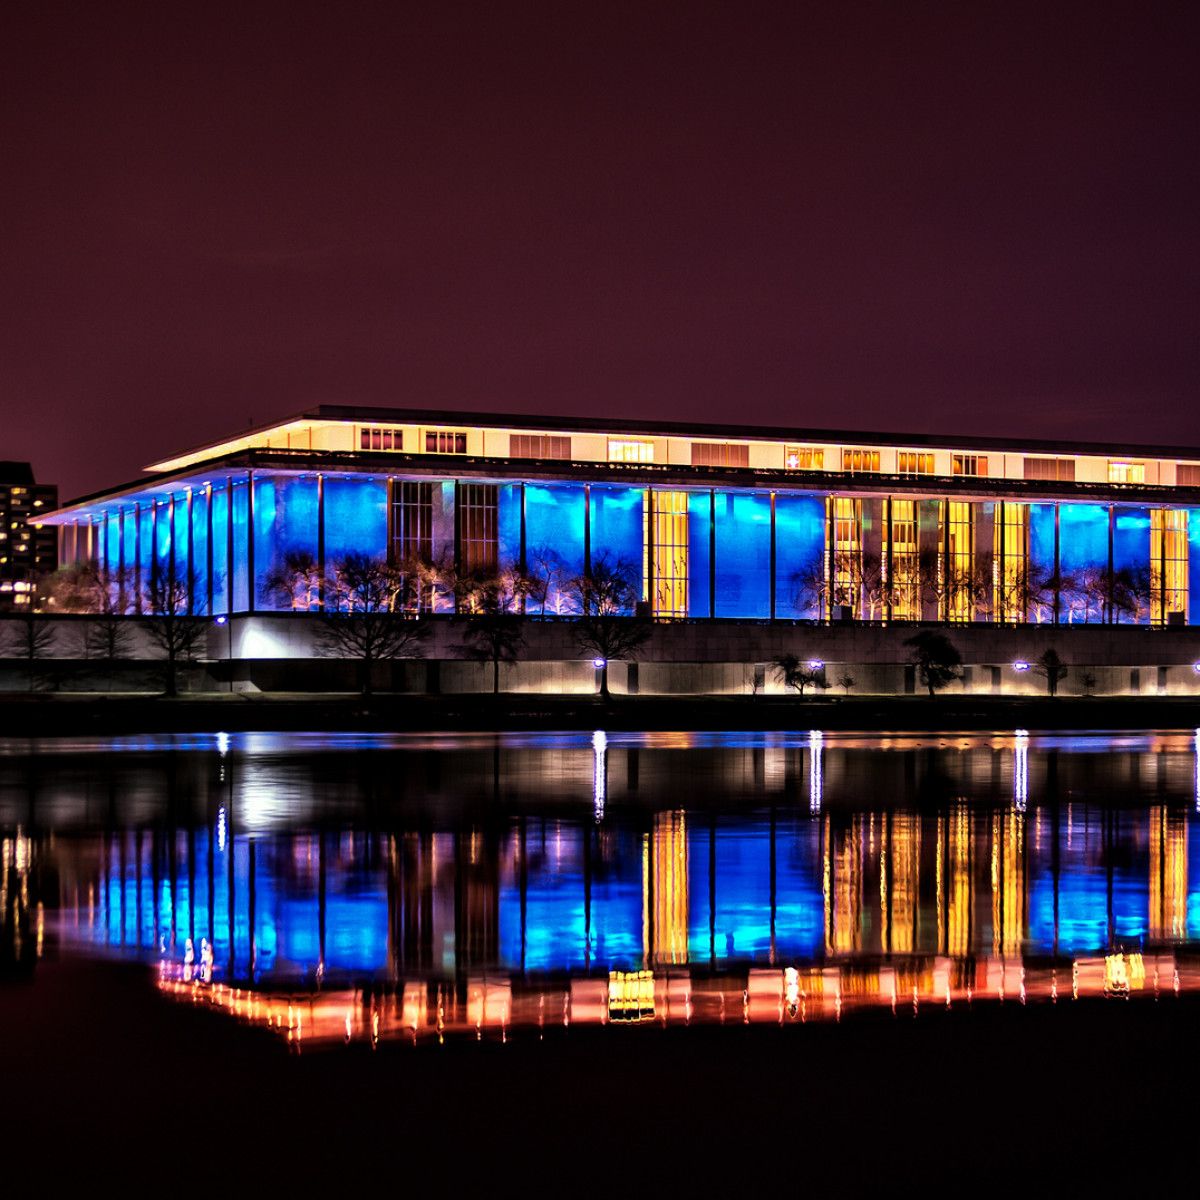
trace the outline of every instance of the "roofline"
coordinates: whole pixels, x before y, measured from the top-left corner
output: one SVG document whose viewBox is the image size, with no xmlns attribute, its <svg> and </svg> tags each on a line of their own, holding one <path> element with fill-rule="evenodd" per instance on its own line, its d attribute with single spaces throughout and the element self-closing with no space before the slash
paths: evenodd
<svg viewBox="0 0 1200 1200">
<path fill-rule="evenodd" d="M 798 427 L 563 416 L 552 414 L 523 414 L 454 410 L 321 404 L 158 459 L 159 463 L 184 459 L 293 423 L 306 421 L 361 422 L 430 425 L 466 425 L 480 427 L 611 434 L 627 433 L 681 437 L 693 436 L 731 440 L 755 440 L 919 448 L 975 450 L 1021 453 L 1200 460 L 1200 447 L 974 436 Z"/>
<path fill-rule="evenodd" d="M 618 464 L 573 460 L 543 460 L 384 452 L 287 450 L 280 448 L 245 449 L 174 471 L 162 472 L 71 500 L 41 517 L 41 523 L 55 525 L 67 522 L 73 509 L 118 502 L 125 495 L 157 489 L 175 493 L 174 483 L 199 476 L 259 470 L 305 475 L 330 469 L 356 475 L 436 476 L 493 479 L 509 474 L 530 480 L 626 483 L 631 486 L 731 487 L 831 494 L 885 494 L 986 499 L 1011 497 L 1031 500 L 1092 502 L 1125 505 L 1195 506 L 1200 500 L 1200 487 L 1175 485 L 1014 479 L 997 476 L 918 476 L 878 472 L 804 471 L 765 468 L 693 467 L 686 464 Z"/>
</svg>

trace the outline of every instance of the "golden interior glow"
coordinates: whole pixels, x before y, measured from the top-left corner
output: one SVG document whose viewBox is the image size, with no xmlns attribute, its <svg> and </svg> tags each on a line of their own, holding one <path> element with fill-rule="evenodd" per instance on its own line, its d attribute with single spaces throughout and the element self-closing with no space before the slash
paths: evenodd
<svg viewBox="0 0 1200 1200">
<path fill-rule="evenodd" d="M 930 452 L 923 452 L 902 450 L 897 453 L 897 471 L 901 474 L 911 474 L 930 475 L 934 474 L 934 454 Z"/>
<path fill-rule="evenodd" d="M 680 491 L 653 491 L 645 493 L 648 500 L 643 506 L 643 595 L 652 602 L 652 612 L 655 617 L 686 617 L 688 613 L 688 493 Z"/>
<path fill-rule="evenodd" d="M 1165 806 L 1158 805 L 1150 809 L 1149 880 L 1149 936 L 1156 939 L 1180 939 L 1187 935 L 1187 814 L 1169 812 Z"/>
<path fill-rule="evenodd" d="M 1029 522 L 1029 505 L 1001 502 L 996 505 L 994 536 L 995 608 L 1003 622 L 1021 622 L 1025 620 L 1028 571 Z"/>
<path fill-rule="evenodd" d="M 819 447 L 788 445 L 785 450 L 785 464 L 788 470 L 824 470 L 824 449 Z"/>
<path fill-rule="evenodd" d="M 1140 462 L 1109 460 L 1108 465 L 1108 481 L 1115 483 L 1131 483 L 1140 484 L 1145 482 L 1145 462 Z"/>
<path fill-rule="evenodd" d="M 654 459 L 654 442 L 645 440 L 625 439 L 618 439 L 610 438 L 607 443 L 608 449 L 608 461 L 622 463 L 652 463 Z"/>
<path fill-rule="evenodd" d="M 948 525 L 947 535 L 944 539 L 945 560 L 944 569 L 948 620 L 964 622 L 972 620 L 974 612 L 975 571 L 974 548 L 974 524 L 972 506 L 969 502 L 947 501 L 943 507 Z"/>
<path fill-rule="evenodd" d="M 826 502 L 832 505 L 833 539 L 833 588 L 831 596 L 831 606 L 845 605 L 850 607 L 853 616 L 858 617 L 860 610 L 860 588 L 862 577 L 862 500 L 846 497 L 835 497 Z"/>
<path fill-rule="evenodd" d="M 1186 621 L 1188 597 L 1188 534 L 1187 509 L 1152 509 L 1150 562 L 1151 576 L 1151 619 L 1154 624 L 1168 624 L 1174 614 L 1182 614 L 1181 620 Z"/>
<path fill-rule="evenodd" d="M 853 449 L 842 449 L 842 470 L 849 472 L 878 472 L 880 468 L 880 452 L 875 450 L 857 448 Z"/>
<path fill-rule="evenodd" d="M 682 811 L 656 813 L 651 851 L 650 885 L 653 920 L 649 960 L 657 964 L 682 965 L 688 962 L 688 873 L 686 819 Z"/>
<path fill-rule="evenodd" d="M 885 547 L 885 555 L 890 551 L 890 594 L 893 618 L 899 620 L 920 620 L 918 533 L 915 501 L 892 498 L 890 502 L 890 547 Z"/>
</svg>

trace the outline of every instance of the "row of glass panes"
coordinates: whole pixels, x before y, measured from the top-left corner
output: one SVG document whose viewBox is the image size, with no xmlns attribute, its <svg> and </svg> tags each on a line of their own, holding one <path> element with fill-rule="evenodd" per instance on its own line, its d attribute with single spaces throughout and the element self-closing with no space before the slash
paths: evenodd
<svg viewBox="0 0 1200 1200">
<path fill-rule="evenodd" d="M 544 460 L 568 460 L 573 457 L 570 435 L 530 434 L 511 434 L 509 457 Z M 692 442 L 691 459 L 692 466 L 749 467 L 749 444 L 728 442 Z M 1074 458 L 1024 456 L 1024 478 L 1034 480 L 1075 481 Z M 655 442 L 649 439 L 609 438 L 607 442 L 607 461 L 614 463 L 654 463 Z M 424 430 L 424 450 L 428 453 L 465 455 L 467 451 L 467 430 Z M 365 427 L 360 430 L 360 449 L 365 450 L 403 451 L 405 443 L 402 428 Z M 826 470 L 825 447 L 788 444 L 785 448 L 785 467 L 789 470 Z M 840 471 L 852 473 L 880 472 L 880 450 L 843 448 L 840 452 Z M 935 475 L 935 456 L 931 451 L 898 450 L 896 473 L 904 475 Z M 1145 483 L 1145 461 L 1109 460 L 1107 472 L 1109 483 L 1138 484 Z M 955 452 L 952 457 L 952 473 L 956 476 L 987 477 L 989 473 L 988 455 Z M 1200 486 L 1200 465 L 1178 464 L 1177 483 L 1181 486 Z"/>
</svg>

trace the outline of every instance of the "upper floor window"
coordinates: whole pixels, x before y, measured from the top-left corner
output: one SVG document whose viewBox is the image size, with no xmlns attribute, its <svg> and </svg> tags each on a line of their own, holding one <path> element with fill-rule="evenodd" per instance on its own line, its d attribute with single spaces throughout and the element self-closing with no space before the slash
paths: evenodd
<svg viewBox="0 0 1200 1200">
<path fill-rule="evenodd" d="M 1071 459 L 1064 459 L 1033 457 L 1025 457 L 1024 462 L 1024 476 L 1025 480 L 1075 481 L 1075 461 Z"/>
<path fill-rule="evenodd" d="M 467 435 L 465 431 L 449 430 L 427 430 L 425 434 L 425 451 L 429 453 L 450 454 L 467 454 Z"/>
<path fill-rule="evenodd" d="M 785 467 L 790 470 L 824 470 L 824 449 L 820 447 L 793 445 L 788 445 L 785 450 Z"/>
<path fill-rule="evenodd" d="M 897 469 L 899 474 L 915 474 L 932 475 L 934 471 L 934 454 L 930 452 L 906 451 L 901 449 L 897 456 Z"/>
<path fill-rule="evenodd" d="M 986 455 L 964 454 L 953 454 L 953 475 L 988 476 L 988 459 Z"/>
<path fill-rule="evenodd" d="M 360 448 L 364 450 L 403 450 L 403 431 L 399 429 L 371 428 L 363 428 L 360 433 Z"/>
<path fill-rule="evenodd" d="M 609 438 L 608 443 L 608 461 L 616 463 L 652 463 L 654 459 L 654 442 L 645 440 L 615 439 Z"/>
<path fill-rule="evenodd" d="M 1114 483 L 1129 483 L 1140 484 L 1145 482 L 1145 462 L 1138 462 L 1122 460 L 1108 460 L 1108 481 Z"/>
<path fill-rule="evenodd" d="M 842 470 L 849 472 L 878 472 L 880 468 L 880 454 L 879 450 L 857 449 L 842 449 Z"/>
<path fill-rule="evenodd" d="M 749 444 L 695 442 L 691 448 L 691 461 L 693 466 L 749 467 Z"/>
<path fill-rule="evenodd" d="M 540 434 L 512 434 L 510 438 L 510 457 L 546 460 L 570 460 L 572 456 L 571 438 L 567 436 Z"/>
<path fill-rule="evenodd" d="M 1176 469 L 1176 483 L 1180 486 L 1200 486 L 1200 464 L 1189 464 L 1179 463 Z"/>
</svg>

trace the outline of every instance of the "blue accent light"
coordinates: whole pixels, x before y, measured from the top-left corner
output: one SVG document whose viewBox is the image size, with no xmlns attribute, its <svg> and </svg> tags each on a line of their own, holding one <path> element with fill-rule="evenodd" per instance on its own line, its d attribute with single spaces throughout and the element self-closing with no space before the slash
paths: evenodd
<svg viewBox="0 0 1200 1200">
<path fill-rule="evenodd" d="M 820 617 L 820 591 L 812 585 L 822 574 L 825 533 L 825 501 L 822 496 L 778 495 L 776 501 L 776 535 L 777 547 L 776 570 L 776 612 L 779 617 L 813 619 Z"/>
<path fill-rule="evenodd" d="M 582 485 L 555 485 L 527 484 L 526 489 L 526 545 L 529 571 L 547 584 L 546 613 L 572 612 L 568 591 L 568 581 L 582 573 L 584 564 L 585 493 Z"/>
<path fill-rule="evenodd" d="M 770 612 L 770 501 L 767 495 L 719 492 L 716 496 L 717 581 L 716 596 L 716 616 L 721 617 L 767 618 Z"/>
<path fill-rule="evenodd" d="M 1114 571 L 1117 577 L 1119 595 L 1122 577 L 1134 584 L 1134 592 L 1140 596 L 1141 612 L 1137 615 L 1129 611 L 1118 611 L 1116 615 L 1120 623 L 1147 623 L 1149 619 L 1150 537 L 1150 510 L 1146 508 L 1117 507 L 1115 518 L 1114 541 Z"/>
<path fill-rule="evenodd" d="M 232 587 L 230 610 L 234 612 L 247 611 L 249 601 L 248 554 L 249 550 L 248 537 L 248 488 L 245 479 L 235 482 L 232 491 L 233 537 Z"/>
<path fill-rule="evenodd" d="M 1094 623 L 1103 621 L 1102 585 L 1107 573 L 1109 512 L 1107 504 L 1065 504 L 1060 507 L 1060 565 L 1064 576 L 1061 621 L 1069 623 Z"/>
<path fill-rule="evenodd" d="M 195 584 L 193 602 L 193 610 L 196 614 L 205 615 L 209 613 L 208 600 L 208 575 L 207 564 L 208 542 L 208 496 L 204 490 L 199 489 L 193 492 L 192 501 L 192 531 Z"/>
<path fill-rule="evenodd" d="M 689 541 L 688 562 L 689 582 L 688 613 L 690 617 L 710 617 L 712 599 L 711 584 L 711 552 L 712 504 L 710 492 L 690 492 L 688 502 L 688 519 Z"/>
<path fill-rule="evenodd" d="M 327 566 L 331 569 L 338 560 L 352 553 L 361 553 L 382 560 L 387 552 L 387 489 L 385 481 L 329 475 L 325 479 L 325 541 Z"/>
<path fill-rule="evenodd" d="M 1187 510 L 1188 532 L 1188 554 L 1189 560 L 1188 583 L 1188 603 L 1189 609 L 1188 624 L 1193 625 L 1200 625 L 1200 508 L 1191 508 Z"/>
<path fill-rule="evenodd" d="M 224 485 L 214 489 L 212 496 L 213 557 L 213 604 L 215 612 L 229 612 L 228 518 L 229 506 L 228 490 Z"/>
<path fill-rule="evenodd" d="M 497 489 L 497 514 L 498 560 L 500 568 L 504 570 L 516 568 L 520 562 L 521 489 L 519 484 L 498 484 Z"/>
<path fill-rule="evenodd" d="M 256 605 L 264 609 L 289 610 L 294 606 L 286 595 L 270 587 L 271 579 L 280 577 L 289 552 L 307 552 L 315 561 L 317 557 L 318 491 L 316 478 L 310 477 L 257 477 L 254 508 L 255 542 Z"/>
<path fill-rule="evenodd" d="M 644 494 L 641 488 L 596 486 L 591 489 L 592 513 L 591 551 L 593 560 L 606 553 L 612 565 L 620 563 L 626 567 L 639 593 L 641 589 L 643 569 L 643 530 Z"/>
<path fill-rule="evenodd" d="M 174 517 L 174 527 L 172 541 L 175 566 L 175 577 L 185 604 L 193 589 L 193 581 L 189 579 L 188 568 L 188 498 L 186 493 L 180 493 L 175 496 Z"/>
</svg>

